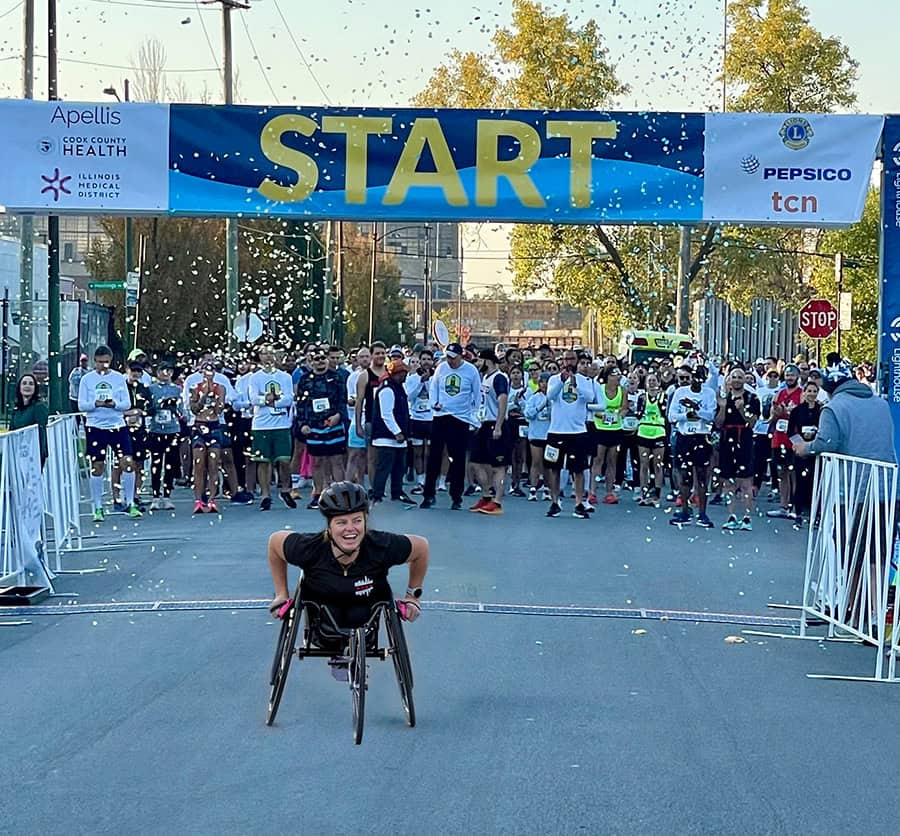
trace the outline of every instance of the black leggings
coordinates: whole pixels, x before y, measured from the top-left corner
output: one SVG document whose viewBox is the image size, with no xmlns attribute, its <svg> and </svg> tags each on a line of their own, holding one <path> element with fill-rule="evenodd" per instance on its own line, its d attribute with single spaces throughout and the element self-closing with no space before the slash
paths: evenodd
<svg viewBox="0 0 900 836">
<path fill-rule="evenodd" d="M 446 445 L 449 461 L 447 479 L 451 499 L 458 502 L 462 500 L 465 477 L 466 459 L 470 436 L 469 425 L 455 416 L 446 415 L 433 418 L 431 443 L 426 470 L 426 481 L 424 489 L 424 497 L 434 499 L 437 479 L 441 469 L 443 453 Z"/>
<path fill-rule="evenodd" d="M 177 433 L 171 434 L 164 434 L 150 433 L 148 438 L 151 455 L 151 481 L 153 496 L 158 499 L 160 495 L 161 482 L 164 486 L 164 495 L 167 499 L 171 494 L 174 480 L 180 468 L 179 437 Z"/>
</svg>

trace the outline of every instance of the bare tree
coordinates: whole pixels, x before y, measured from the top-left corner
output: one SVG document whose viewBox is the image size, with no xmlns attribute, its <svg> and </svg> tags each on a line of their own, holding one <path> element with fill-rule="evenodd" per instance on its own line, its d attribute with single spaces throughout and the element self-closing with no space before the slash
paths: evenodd
<svg viewBox="0 0 900 836">
<path fill-rule="evenodd" d="M 165 68 L 167 60 L 166 50 L 161 41 L 155 38 L 147 38 L 141 44 L 136 58 L 132 56 L 132 63 L 135 69 L 132 85 L 133 99 L 138 101 L 155 102 L 161 102 L 165 100 L 167 92 L 165 78 Z"/>
<path fill-rule="evenodd" d="M 192 102 L 194 99 L 183 76 L 178 76 L 172 85 L 167 87 L 168 99 L 172 102 Z"/>
</svg>

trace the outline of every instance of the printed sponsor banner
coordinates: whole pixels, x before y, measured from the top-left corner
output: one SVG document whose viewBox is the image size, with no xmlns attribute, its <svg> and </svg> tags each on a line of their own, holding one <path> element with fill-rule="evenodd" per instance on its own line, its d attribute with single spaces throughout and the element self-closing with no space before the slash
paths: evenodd
<svg viewBox="0 0 900 836">
<path fill-rule="evenodd" d="M 699 221 L 702 215 L 702 115 L 631 113 L 449 110 L 272 108 L 171 105 L 171 209 L 177 214 L 297 215 L 351 219 L 524 221 L 572 223 L 611 222 Z"/>
<path fill-rule="evenodd" d="M 703 220 L 772 225 L 794 225 L 807 227 L 844 226 L 858 221 L 861 216 L 884 123 L 884 117 L 865 115 L 720 113 L 707 115 L 704 154 L 705 179 Z"/>
<path fill-rule="evenodd" d="M 10 211 L 23 210 L 49 213 L 84 212 L 101 214 L 150 212 L 165 213 L 168 209 L 168 106 L 136 103 L 108 104 L 0 100 L 0 154 L 6 162 L 0 194 L 0 203 Z"/>
<path fill-rule="evenodd" d="M 884 140 L 884 160 L 882 184 L 881 241 L 881 285 L 879 353 L 882 394 L 887 397 L 892 413 L 895 437 L 895 451 L 900 452 L 900 116 L 888 116 L 885 121 Z"/>
</svg>

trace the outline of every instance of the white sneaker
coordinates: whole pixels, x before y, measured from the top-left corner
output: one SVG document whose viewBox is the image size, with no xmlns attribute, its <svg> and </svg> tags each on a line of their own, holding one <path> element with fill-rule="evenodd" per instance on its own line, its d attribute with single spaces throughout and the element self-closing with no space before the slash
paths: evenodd
<svg viewBox="0 0 900 836">
<path fill-rule="evenodd" d="M 154 498 L 150 504 L 149 508 L 150 512 L 164 510 L 163 505 L 163 500 L 158 498 Z"/>
<path fill-rule="evenodd" d="M 175 506 L 174 502 L 170 499 L 166 498 L 166 499 L 161 500 L 161 506 L 163 510 L 168 510 L 175 511 Z"/>
<path fill-rule="evenodd" d="M 549 488 L 544 487 L 543 489 L 542 501 L 549 502 L 552 498 Z"/>
</svg>

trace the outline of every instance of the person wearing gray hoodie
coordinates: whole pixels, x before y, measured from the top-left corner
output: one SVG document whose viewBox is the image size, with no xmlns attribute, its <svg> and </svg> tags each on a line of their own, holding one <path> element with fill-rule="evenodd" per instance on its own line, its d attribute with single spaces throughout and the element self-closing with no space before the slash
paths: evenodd
<svg viewBox="0 0 900 836">
<path fill-rule="evenodd" d="M 823 387 L 831 398 L 822 410 L 818 433 L 812 442 L 797 441 L 793 445 L 794 452 L 801 456 L 828 452 L 888 463 L 896 463 L 893 422 L 888 403 L 883 398 L 877 397 L 869 386 L 855 380 L 850 365 L 842 361 L 826 367 L 823 377 Z"/>
</svg>

